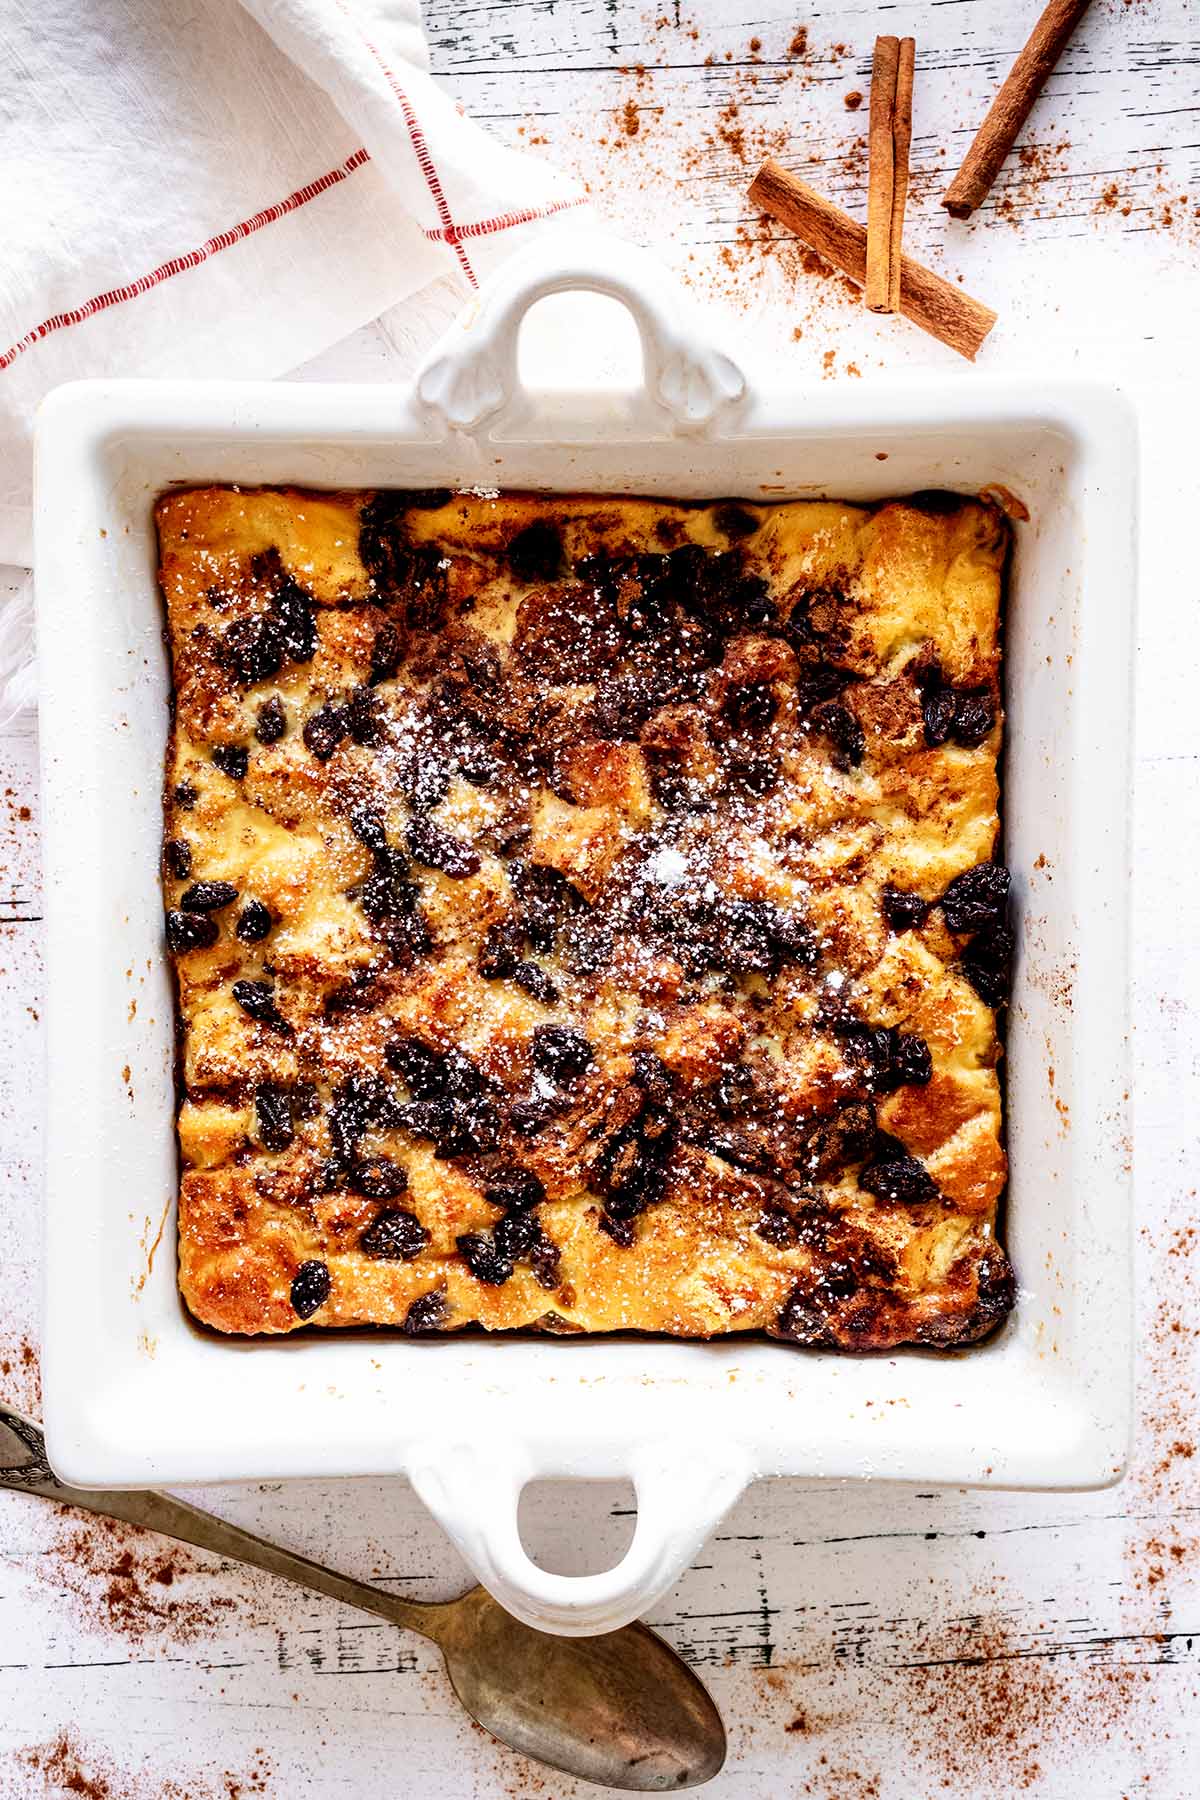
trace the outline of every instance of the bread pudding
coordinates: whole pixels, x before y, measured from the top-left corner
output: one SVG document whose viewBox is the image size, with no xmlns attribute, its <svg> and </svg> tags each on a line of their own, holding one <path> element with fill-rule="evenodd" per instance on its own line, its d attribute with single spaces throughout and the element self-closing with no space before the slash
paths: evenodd
<svg viewBox="0 0 1200 1800">
<path fill-rule="evenodd" d="M 327 493 L 211 487 L 162 497 L 156 515 L 175 694 L 165 786 L 165 930 L 179 992 L 180 1290 L 194 1318 L 226 1334 L 372 1325 L 423 1335 L 463 1329 L 710 1336 L 762 1331 L 794 1344 L 849 1350 L 970 1343 L 996 1327 L 1013 1304 L 1014 1275 L 994 1232 L 1005 1179 L 997 1018 L 1006 1001 L 1013 944 L 998 839 L 1000 611 L 1010 530 L 991 503 L 940 493 L 874 505 L 433 492 Z"/>
</svg>

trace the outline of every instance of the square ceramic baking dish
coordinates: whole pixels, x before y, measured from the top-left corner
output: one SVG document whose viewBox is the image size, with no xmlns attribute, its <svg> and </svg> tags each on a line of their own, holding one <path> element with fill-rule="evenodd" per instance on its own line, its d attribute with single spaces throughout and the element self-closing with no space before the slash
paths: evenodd
<svg viewBox="0 0 1200 1800">
<path fill-rule="evenodd" d="M 656 263 L 627 246 L 563 235 L 511 262 L 432 355 L 412 388 L 118 382 L 70 386 L 49 397 L 37 428 L 37 557 L 49 975 L 45 1398 L 49 1451 L 62 1477 L 79 1485 L 123 1486 L 404 1471 L 491 1591 L 527 1622 L 567 1634 L 610 1629 L 638 1613 L 668 1587 L 749 1479 L 775 1474 L 1049 1488 L 1101 1486 L 1121 1474 L 1131 1416 L 1131 1229 L 1126 1107 L 1135 444 L 1132 414 L 1115 394 L 1090 385 L 982 379 L 800 393 L 748 375 L 712 346 Z M 197 1330 L 181 1307 L 175 1280 L 173 1023 L 158 874 L 169 680 L 156 582 L 152 500 L 171 485 L 212 482 L 591 490 L 689 496 L 885 498 L 928 488 L 1007 488 L 1030 512 L 1018 529 L 1007 616 L 1004 817 L 1019 928 L 1018 972 L 1008 1036 L 1007 1079 L 1011 1179 L 1004 1230 L 1021 1283 L 1016 1314 L 993 1340 L 962 1353 L 909 1352 L 858 1359 L 759 1342 L 459 1338 L 431 1344 L 373 1332 L 234 1342 Z M 537 396 L 518 379 L 520 320 L 535 299 L 571 287 L 609 293 L 629 307 L 643 342 L 643 387 Z M 519 1490 L 533 1476 L 633 1477 L 640 1511 L 633 1545 L 616 1569 L 584 1578 L 547 1574 L 526 1557 L 516 1525 Z"/>
</svg>

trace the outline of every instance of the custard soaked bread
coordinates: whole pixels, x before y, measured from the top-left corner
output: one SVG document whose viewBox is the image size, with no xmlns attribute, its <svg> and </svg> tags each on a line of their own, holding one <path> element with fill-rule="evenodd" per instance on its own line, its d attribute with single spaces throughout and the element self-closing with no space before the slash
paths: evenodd
<svg viewBox="0 0 1200 1800">
<path fill-rule="evenodd" d="M 937 494 L 869 508 L 833 502 L 680 504 L 594 497 L 212 490 L 173 493 L 156 508 L 176 697 L 166 782 L 166 934 L 177 972 L 181 1043 L 179 1255 L 182 1293 L 195 1317 L 227 1333 L 375 1323 L 423 1333 L 469 1326 L 704 1336 L 760 1330 L 803 1344 L 859 1349 L 968 1342 L 991 1330 L 1013 1303 L 1013 1275 L 993 1231 L 1004 1178 L 996 1019 L 1008 982 L 1007 874 L 998 863 L 999 611 L 1009 533 L 992 505 Z"/>
</svg>

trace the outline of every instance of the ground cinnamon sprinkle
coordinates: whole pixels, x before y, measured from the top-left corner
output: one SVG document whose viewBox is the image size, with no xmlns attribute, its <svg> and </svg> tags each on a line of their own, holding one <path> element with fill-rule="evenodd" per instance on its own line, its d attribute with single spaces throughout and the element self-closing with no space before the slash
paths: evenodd
<svg viewBox="0 0 1200 1800">
<path fill-rule="evenodd" d="M 35 1794 L 54 1796 L 73 1795 L 82 1800 L 243 1800 L 266 1793 L 271 1768 L 261 1748 L 255 1751 L 251 1767 L 246 1771 L 226 1771 L 198 1777 L 190 1775 L 181 1780 L 163 1775 L 144 1765 L 136 1769 L 118 1765 L 102 1747 L 83 1745 L 72 1731 L 64 1728 L 53 1740 L 17 1750 L 11 1760 L 25 1772 L 20 1791 L 25 1800 L 32 1800 Z"/>
<path fill-rule="evenodd" d="M 106 1630 L 137 1646 L 151 1638 L 167 1637 L 176 1644 L 186 1644 L 212 1634 L 237 1604 L 232 1596 L 213 1591 L 221 1577 L 214 1562 L 195 1556 L 178 1544 L 116 1521 L 82 1515 L 63 1507 L 61 1537 L 37 1562 L 38 1577 L 70 1598 L 87 1626 Z"/>
<path fill-rule="evenodd" d="M 36 1418 L 41 1416 L 42 1404 L 39 1355 L 37 1348 L 28 1336 L 0 1337 L 0 1376 L 3 1380 L 2 1398 L 9 1405 L 28 1416 Z"/>
</svg>

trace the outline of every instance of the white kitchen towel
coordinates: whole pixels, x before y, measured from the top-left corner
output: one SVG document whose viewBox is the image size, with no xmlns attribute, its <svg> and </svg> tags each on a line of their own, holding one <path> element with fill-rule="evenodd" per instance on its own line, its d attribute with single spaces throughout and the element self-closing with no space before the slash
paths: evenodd
<svg viewBox="0 0 1200 1800">
<path fill-rule="evenodd" d="M 65 379 L 100 375 L 272 377 L 287 372 L 438 277 L 450 273 L 467 292 L 521 234 L 563 214 L 574 223 L 585 200 L 578 185 L 533 156 L 513 152 L 473 124 L 431 78 L 417 0 L 142 0 L 6 0 L 0 37 L 0 185 L 5 213 L 0 243 L 0 564 L 30 561 L 30 429 L 34 409 L 45 392 Z"/>
</svg>

